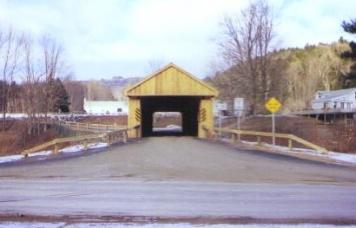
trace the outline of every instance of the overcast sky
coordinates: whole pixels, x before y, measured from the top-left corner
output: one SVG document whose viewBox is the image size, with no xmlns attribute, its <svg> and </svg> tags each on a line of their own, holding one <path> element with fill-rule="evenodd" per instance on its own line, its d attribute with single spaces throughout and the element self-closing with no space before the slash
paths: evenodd
<svg viewBox="0 0 356 228">
<path fill-rule="evenodd" d="M 241 9 L 248 4 L 247 0 L 98 0 L 18 0 L 4 1 L 0 0 L 0 24 L 4 26 L 12 26 L 19 30 L 30 32 L 36 36 L 46 33 L 54 37 L 64 45 L 68 62 L 72 67 L 76 79 L 92 79 L 109 78 L 120 75 L 125 77 L 138 76 L 144 76 L 151 72 L 153 67 L 162 64 L 173 62 L 199 77 L 203 77 L 211 72 L 211 64 L 217 57 L 217 48 L 214 41 L 219 30 L 219 23 L 225 14 L 233 15 L 239 13 Z M 336 41 L 342 36 L 348 39 L 356 38 L 344 33 L 340 25 L 342 21 L 356 18 L 356 0 L 270 0 L 277 15 L 276 26 L 279 47 L 303 47 L 306 43 L 313 44 Z"/>
</svg>

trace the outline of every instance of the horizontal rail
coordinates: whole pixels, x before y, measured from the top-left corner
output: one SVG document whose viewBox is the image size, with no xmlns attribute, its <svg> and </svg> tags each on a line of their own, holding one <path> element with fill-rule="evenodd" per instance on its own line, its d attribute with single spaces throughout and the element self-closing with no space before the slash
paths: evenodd
<svg viewBox="0 0 356 228">
<path fill-rule="evenodd" d="M 57 138 L 43 144 L 34 147 L 23 151 L 21 154 L 27 156 L 38 151 L 46 149 L 50 147 L 53 147 L 53 152 L 54 154 L 58 153 L 58 147 L 60 144 L 78 142 L 76 143 L 84 142 L 84 146 L 86 149 L 88 141 L 104 141 L 108 143 L 110 145 L 117 142 L 121 141 L 126 142 L 128 137 L 128 131 L 130 131 L 134 130 L 139 131 L 140 125 L 138 125 L 133 127 L 121 129 L 114 131 L 104 133 L 96 134 L 85 135 L 72 137 L 61 138 Z M 139 134 L 135 134 L 138 136 L 139 138 Z"/>
<path fill-rule="evenodd" d="M 211 130 L 204 127 L 205 130 L 211 133 L 212 132 L 217 133 L 217 132 L 233 134 L 235 140 L 236 136 L 243 135 L 257 136 L 258 138 L 257 140 L 259 143 L 260 139 L 259 137 L 273 137 L 273 133 L 269 132 L 250 131 L 248 130 L 226 129 L 228 128 L 214 128 Z M 292 143 L 293 141 L 301 144 L 307 147 L 315 150 L 321 152 L 327 152 L 327 149 L 324 148 L 292 134 L 276 133 L 275 132 L 275 137 L 278 138 L 288 139 L 288 146 L 291 150 L 292 148 Z"/>
<path fill-rule="evenodd" d="M 95 124 L 85 123 L 66 121 L 55 120 L 51 119 L 53 120 L 47 121 L 44 123 L 55 124 L 61 126 L 65 126 L 70 128 L 74 130 L 83 131 L 103 132 L 113 131 L 118 130 L 124 129 L 127 127 L 125 126 L 117 125 L 113 125 Z"/>
</svg>

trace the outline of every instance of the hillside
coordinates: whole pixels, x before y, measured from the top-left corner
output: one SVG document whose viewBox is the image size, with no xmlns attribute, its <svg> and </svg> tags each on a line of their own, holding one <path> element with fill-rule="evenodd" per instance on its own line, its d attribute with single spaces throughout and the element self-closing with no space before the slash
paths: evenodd
<svg viewBox="0 0 356 228">
<path fill-rule="evenodd" d="M 343 53 L 350 50 L 348 42 L 340 38 L 340 40 L 331 44 L 306 45 L 304 48 L 293 48 L 283 49 L 270 53 L 269 72 L 271 80 L 267 83 L 269 84 L 268 97 L 275 96 L 283 102 L 283 111 L 286 113 L 293 111 L 302 110 L 308 108 L 315 92 L 318 90 L 331 90 L 349 87 L 353 84 L 346 80 L 346 76 L 350 71 L 353 61 L 341 57 Z M 249 94 L 247 90 L 250 86 L 244 81 L 244 76 L 239 73 L 239 66 L 234 66 L 222 72 L 218 72 L 205 80 L 219 89 L 220 93 L 219 98 L 226 101 L 231 102 L 234 97 L 244 97 L 249 99 Z M 260 99 L 259 114 L 264 112 L 263 105 L 264 101 Z"/>
</svg>

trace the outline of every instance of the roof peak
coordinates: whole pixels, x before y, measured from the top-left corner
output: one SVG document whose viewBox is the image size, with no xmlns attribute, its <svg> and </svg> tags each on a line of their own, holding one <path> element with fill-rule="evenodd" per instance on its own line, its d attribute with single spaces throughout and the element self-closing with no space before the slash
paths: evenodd
<svg viewBox="0 0 356 228">
<path fill-rule="evenodd" d="M 182 74 L 186 76 L 197 83 L 201 84 L 204 87 L 211 91 L 212 96 L 217 96 L 218 92 L 217 90 L 204 82 L 198 78 L 194 76 L 190 73 L 186 71 L 182 68 L 178 66 L 172 62 L 170 62 L 170 63 L 160 68 L 149 75 L 139 82 L 132 86 L 127 89 L 125 93 L 128 97 L 130 92 L 131 91 L 148 81 L 153 78 L 157 76 L 163 72 L 169 69 L 169 68 L 173 68 L 180 72 Z"/>
</svg>

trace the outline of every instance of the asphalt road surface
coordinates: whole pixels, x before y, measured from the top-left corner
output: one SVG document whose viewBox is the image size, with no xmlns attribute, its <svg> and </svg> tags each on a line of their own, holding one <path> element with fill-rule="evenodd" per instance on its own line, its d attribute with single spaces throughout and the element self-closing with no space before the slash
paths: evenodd
<svg viewBox="0 0 356 228">
<path fill-rule="evenodd" d="M 31 216 L 80 216 L 89 217 L 153 216 L 176 218 L 199 217 L 209 217 L 242 218 L 305 221 L 332 221 L 336 223 L 349 222 L 356 223 L 356 169 L 302 160 L 295 158 L 255 151 L 242 151 L 228 145 L 204 141 L 187 137 L 158 137 L 144 139 L 140 142 L 117 146 L 101 152 L 89 152 L 84 155 L 73 158 L 65 158 L 0 167 L 0 216 L 23 214 Z"/>
<path fill-rule="evenodd" d="M 227 184 L 188 182 L 155 182 L 105 181 L 82 181 L 78 183 L 76 180 L 40 180 L 36 181 L 22 180 L 7 180 L 1 182 L 0 193 L 0 214 L 12 214 L 16 213 L 46 216 L 84 216 L 85 218 L 105 216 L 144 216 L 177 218 L 182 217 L 243 217 L 278 220 L 298 219 L 302 221 L 315 220 L 338 220 L 343 219 L 350 220 L 355 219 L 356 211 L 356 188 L 352 186 L 289 184 L 278 185 L 274 184 Z"/>
</svg>

